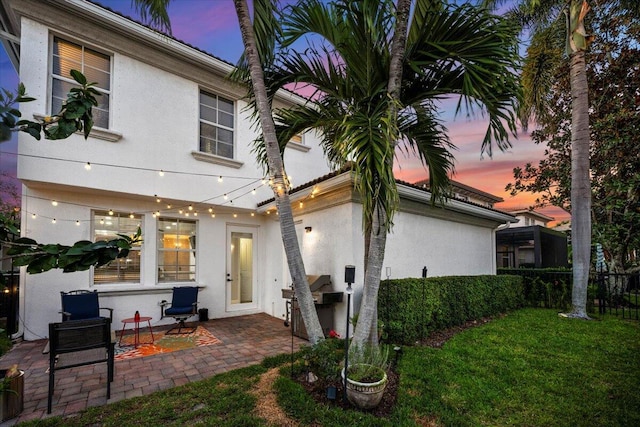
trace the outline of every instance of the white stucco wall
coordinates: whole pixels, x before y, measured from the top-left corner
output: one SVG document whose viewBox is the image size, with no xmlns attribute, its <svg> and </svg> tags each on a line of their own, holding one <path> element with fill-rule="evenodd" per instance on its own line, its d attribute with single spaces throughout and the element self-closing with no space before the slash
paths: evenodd
<svg viewBox="0 0 640 427">
<path fill-rule="evenodd" d="M 236 102 L 236 167 L 196 160 L 191 153 L 198 148 L 198 93 L 201 88 L 237 100 L 244 95 L 204 67 L 194 55 L 193 62 L 180 63 L 181 73 L 174 73 L 163 64 L 154 64 L 145 52 L 135 51 L 117 37 L 109 40 L 113 49 L 101 49 L 100 29 L 86 28 L 86 39 L 74 38 L 75 27 L 55 28 L 55 33 L 112 55 L 112 85 L 109 129 L 122 137 L 116 142 L 74 135 L 63 141 L 36 141 L 24 133 L 19 138 L 18 176 L 23 180 L 22 234 L 40 242 L 69 244 L 93 239 L 92 214 L 95 210 L 142 213 L 144 238 L 141 283 L 93 285 L 92 271 L 64 274 L 56 270 L 34 276 L 21 272 L 20 331 L 27 340 L 47 337 L 49 322 L 60 321 L 60 292 L 76 289 L 99 289 L 101 305 L 114 308 L 114 329 L 120 329 L 122 320 L 136 312 L 153 317 L 152 325 L 173 323 L 173 319 L 160 320 L 160 300 L 170 300 L 173 283 L 157 283 L 157 222 L 151 213 L 161 209 L 163 217 L 180 217 L 176 208 L 190 205 L 216 208 L 216 218 L 201 210 L 197 220 L 197 285 L 201 286 L 199 307 L 208 309 L 210 319 L 259 312 L 282 318 L 286 308 L 280 291 L 291 284 L 276 216 L 263 214 L 251 215 L 259 202 L 272 197 L 271 189 L 257 187 L 257 195 L 250 195 L 249 179 L 263 177 L 251 152 L 251 141 L 256 138 L 241 101 Z M 492 227 L 400 212 L 388 241 L 384 267 L 390 266 L 392 278 L 417 276 L 426 264 L 430 275 L 473 274 L 492 273 L 496 262 Z M 335 289 L 344 291 L 344 265 L 356 265 L 354 308 L 359 304 L 363 278 L 363 245 L 360 204 L 346 203 L 328 204 L 329 208 L 294 211 L 307 274 L 330 274 Z M 20 105 L 25 117 L 49 113 L 49 47 L 51 32 L 48 26 L 29 19 L 22 19 L 20 78 L 36 101 Z M 251 226 L 257 241 L 256 287 L 259 291 L 254 306 L 232 311 L 227 304 L 227 230 L 233 226 Z M 329 173 L 316 133 L 308 132 L 303 139 L 307 149 L 286 149 L 285 165 L 295 187 Z M 344 333 L 347 298 L 336 306 L 336 329 Z M 91 172 L 83 169 L 86 162 L 92 162 Z M 222 198 L 228 192 L 233 205 Z M 312 233 L 303 233 L 306 226 L 312 227 Z M 156 172 L 161 169 L 168 172 L 162 177 Z M 51 199 L 60 202 L 56 208 L 51 205 Z M 225 176 L 223 183 L 218 183 L 217 176 Z M 155 203 L 157 194 L 163 203 Z M 57 6 L 46 2 L 45 8 Z M 188 76 L 192 66 L 194 78 Z"/>
</svg>

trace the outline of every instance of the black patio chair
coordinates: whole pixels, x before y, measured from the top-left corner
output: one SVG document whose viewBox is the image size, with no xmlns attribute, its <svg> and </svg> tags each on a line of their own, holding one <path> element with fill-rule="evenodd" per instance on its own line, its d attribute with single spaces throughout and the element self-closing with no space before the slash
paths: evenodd
<svg viewBox="0 0 640 427">
<path fill-rule="evenodd" d="M 100 310 L 105 310 L 109 311 L 109 319 L 113 321 L 113 308 L 99 307 L 98 291 L 78 290 L 74 290 L 67 292 L 61 292 L 62 321 L 75 320 L 97 319 L 104 316 L 100 316 Z"/>
<path fill-rule="evenodd" d="M 188 318 L 197 314 L 197 308 L 198 286 L 194 287 L 174 287 L 173 292 L 171 305 L 167 308 L 168 302 L 164 301 L 162 303 L 161 319 L 165 317 L 174 317 L 178 322 L 175 326 L 168 330 L 165 334 L 189 334 L 194 332 L 198 327 L 186 327 L 185 322 Z"/>
<path fill-rule="evenodd" d="M 49 324 L 49 380 L 47 414 L 51 413 L 56 371 L 81 366 L 105 362 L 107 363 L 107 399 L 110 399 L 110 385 L 114 377 L 114 353 L 115 339 L 111 332 L 111 321 L 108 317 L 88 320 L 73 320 Z"/>
</svg>

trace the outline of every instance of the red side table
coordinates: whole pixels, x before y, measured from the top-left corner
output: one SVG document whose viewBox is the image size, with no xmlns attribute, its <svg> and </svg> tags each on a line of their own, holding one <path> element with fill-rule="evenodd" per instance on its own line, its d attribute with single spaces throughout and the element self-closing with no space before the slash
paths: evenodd
<svg viewBox="0 0 640 427">
<path fill-rule="evenodd" d="M 138 318 L 134 317 L 122 319 L 123 326 L 118 344 L 121 345 L 122 338 L 124 334 L 127 324 L 134 324 L 134 329 L 133 327 L 134 335 L 134 347 L 137 348 L 141 344 L 153 344 L 154 338 L 150 321 L 152 320 L 152 317 L 146 317 L 142 316 Z M 139 335 L 140 323 L 147 321 L 151 336 L 151 342 L 140 343 Z"/>
</svg>

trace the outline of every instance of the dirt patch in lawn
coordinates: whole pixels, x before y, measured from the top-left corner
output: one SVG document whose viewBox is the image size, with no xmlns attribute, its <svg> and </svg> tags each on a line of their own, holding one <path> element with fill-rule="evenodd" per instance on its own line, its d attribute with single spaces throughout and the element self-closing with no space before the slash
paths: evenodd
<svg viewBox="0 0 640 427">
<path fill-rule="evenodd" d="M 279 368 L 273 368 L 262 375 L 256 386 L 251 392 L 257 399 L 256 410 L 256 414 L 260 417 L 266 420 L 267 424 L 271 426 L 286 427 L 294 427 L 299 425 L 296 421 L 289 418 L 285 412 L 280 407 L 277 402 L 276 394 L 273 390 L 273 384 L 279 375 Z"/>
</svg>

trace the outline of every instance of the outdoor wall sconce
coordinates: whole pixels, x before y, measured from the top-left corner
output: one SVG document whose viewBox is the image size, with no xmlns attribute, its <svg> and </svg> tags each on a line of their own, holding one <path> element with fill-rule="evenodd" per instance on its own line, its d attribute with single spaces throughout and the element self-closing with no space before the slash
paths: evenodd
<svg viewBox="0 0 640 427">
<path fill-rule="evenodd" d="M 310 233 L 312 232 L 312 228 L 311 226 L 307 226 L 306 228 L 305 226 L 305 231 L 306 233 Z"/>
</svg>

